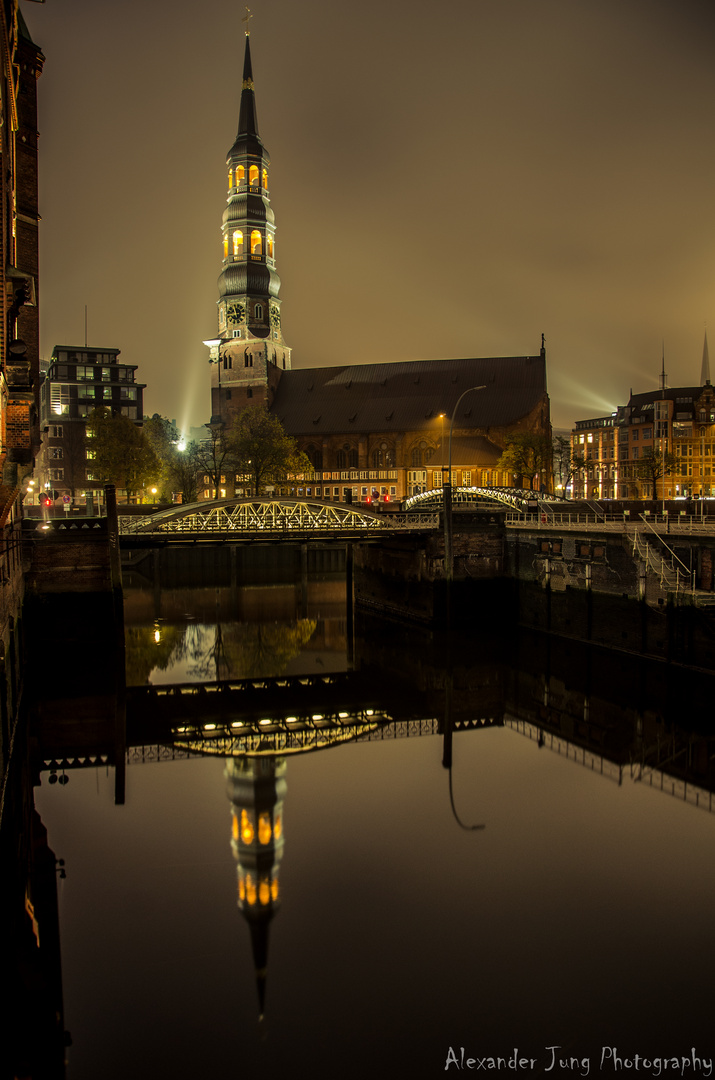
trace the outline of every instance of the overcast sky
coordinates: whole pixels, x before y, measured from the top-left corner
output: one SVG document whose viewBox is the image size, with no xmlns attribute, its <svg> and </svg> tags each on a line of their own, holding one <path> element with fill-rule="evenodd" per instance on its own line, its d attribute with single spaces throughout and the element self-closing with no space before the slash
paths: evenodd
<svg viewBox="0 0 715 1080">
<path fill-rule="evenodd" d="M 254 0 L 251 40 L 260 134 L 272 158 L 269 195 L 275 212 L 284 333 L 296 367 L 396 360 L 535 354 L 545 333 L 554 426 L 609 412 L 634 392 L 657 388 L 663 342 L 670 386 L 699 384 L 704 327 L 715 342 L 715 13 L 710 0 L 421 0 Z M 58 344 L 83 344 L 86 304 L 90 345 L 119 347 L 147 386 L 145 408 L 194 425 L 209 418 L 209 371 L 203 339 L 215 336 L 227 154 L 236 134 L 244 45 L 242 4 L 223 0 L 47 0 L 44 5 L 22 1 L 23 14 L 47 61 L 39 85 L 42 356 Z"/>
</svg>

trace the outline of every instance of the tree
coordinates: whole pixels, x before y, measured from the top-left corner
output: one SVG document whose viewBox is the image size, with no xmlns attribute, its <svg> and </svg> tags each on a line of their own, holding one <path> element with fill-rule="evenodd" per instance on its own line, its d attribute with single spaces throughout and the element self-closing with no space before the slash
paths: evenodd
<svg viewBox="0 0 715 1080">
<path fill-rule="evenodd" d="M 268 412 L 264 405 L 246 407 L 236 418 L 226 435 L 226 440 L 237 471 L 251 477 L 254 494 L 258 496 L 264 493 L 267 485 L 282 482 L 288 477 L 312 472 L 312 466 L 306 455 L 298 450 L 296 441 L 285 432 L 278 418 Z"/>
<path fill-rule="evenodd" d="M 213 498 L 219 498 L 219 487 L 224 470 L 233 469 L 234 463 L 231 457 L 224 424 L 208 425 L 208 438 L 196 445 L 195 460 L 197 467 L 198 473 L 208 476 Z"/>
<path fill-rule="evenodd" d="M 169 481 L 172 492 L 182 492 L 183 502 L 188 503 L 196 501 L 198 497 L 198 477 L 200 469 L 199 452 L 199 446 L 196 442 L 192 442 L 183 450 L 175 448 L 168 472 Z"/>
<path fill-rule="evenodd" d="M 568 498 L 568 488 L 573 478 L 581 472 L 586 466 L 586 459 L 582 456 L 572 452 L 570 440 L 567 436 L 558 435 L 553 438 L 553 474 L 556 487 L 562 489 L 564 498 Z"/>
<path fill-rule="evenodd" d="M 652 489 L 651 497 L 655 500 L 658 496 L 658 482 L 664 477 L 674 471 L 677 466 L 677 457 L 670 452 L 649 447 L 644 450 L 643 454 L 635 468 L 636 475 L 645 481 Z"/>
<path fill-rule="evenodd" d="M 179 434 L 174 423 L 156 412 L 151 417 L 145 416 L 143 426 L 144 435 L 155 454 L 159 463 L 159 470 L 154 480 L 161 493 L 160 497 L 161 501 L 169 501 L 171 494 L 171 472 L 178 450 Z"/>
<path fill-rule="evenodd" d="M 159 460 L 141 429 L 127 417 L 122 415 L 113 416 L 108 408 L 95 409 L 88 419 L 86 427 L 88 453 L 92 454 L 93 472 L 106 482 L 110 482 L 127 491 L 127 498 L 157 480 L 160 469 Z"/>
<path fill-rule="evenodd" d="M 524 485 L 524 480 L 528 480 L 528 488 L 533 489 L 535 477 L 539 476 L 542 485 L 547 485 L 550 477 L 550 461 L 553 452 L 550 439 L 546 436 L 533 432 L 517 432 L 507 436 L 504 450 L 496 465 L 496 469 L 509 471 Z"/>
</svg>

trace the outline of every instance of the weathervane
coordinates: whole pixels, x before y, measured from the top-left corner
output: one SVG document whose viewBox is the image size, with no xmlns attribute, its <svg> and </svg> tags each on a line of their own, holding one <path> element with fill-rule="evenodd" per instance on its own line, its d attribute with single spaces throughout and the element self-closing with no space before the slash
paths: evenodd
<svg viewBox="0 0 715 1080">
<path fill-rule="evenodd" d="M 246 14 L 241 20 L 246 24 L 245 31 L 246 36 L 250 36 L 249 22 L 252 17 L 251 10 L 247 5 L 245 9 Z"/>
</svg>

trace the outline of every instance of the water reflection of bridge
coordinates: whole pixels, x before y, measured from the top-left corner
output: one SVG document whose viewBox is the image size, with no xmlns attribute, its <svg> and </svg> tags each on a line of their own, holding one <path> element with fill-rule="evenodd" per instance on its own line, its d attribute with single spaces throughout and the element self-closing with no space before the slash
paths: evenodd
<svg viewBox="0 0 715 1080">
<path fill-rule="evenodd" d="M 39 752 L 39 769 L 57 774 L 74 769 L 105 765 L 117 768 L 118 790 L 123 792 L 123 766 L 201 756 L 228 758 L 290 756 L 355 741 L 376 741 L 444 735 L 497 727 L 508 728 L 581 767 L 621 784 L 624 780 L 641 781 L 683 801 L 714 812 L 713 736 L 674 728 L 643 740 L 639 722 L 614 729 L 616 740 L 604 742 L 603 728 L 566 735 L 558 709 L 551 719 L 546 709 L 522 700 L 499 679 L 481 695 L 461 692 L 450 677 L 441 685 L 409 692 L 404 683 L 392 683 L 383 671 L 368 669 L 327 674 L 222 680 L 215 682 L 127 687 L 125 739 L 111 721 L 83 733 L 74 725 L 52 724 L 44 727 Z"/>
<path fill-rule="evenodd" d="M 445 701 L 443 688 L 411 697 L 384 687 L 377 691 L 369 674 L 361 670 L 328 674 L 291 676 L 273 678 L 226 680 L 210 683 L 130 687 L 127 691 L 127 748 L 142 747 L 144 757 L 147 745 L 166 745 L 195 754 L 226 756 L 300 753 L 359 739 L 386 739 L 438 734 L 445 729 Z M 502 724 L 502 706 L 498 700 L 488 700 L 468 710 L 450 711 L 450 722 L 457 731 Z M 128 760 L 139 760 L 130 748 Z"/>
</svg>

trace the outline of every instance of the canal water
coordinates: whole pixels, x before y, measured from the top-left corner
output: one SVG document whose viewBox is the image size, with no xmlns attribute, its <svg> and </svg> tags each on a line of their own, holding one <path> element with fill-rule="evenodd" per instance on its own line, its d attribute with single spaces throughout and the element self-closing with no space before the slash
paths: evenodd
<svg viewBox="0 0 715 1080">
<path fill-rule="evenodd" d="M 253 678 L 255 695 L 272 686 L 338 686 L 347 723 L 360 714 L 362 738 L 303 752 L 272 735 L 283 754 L 259 758 L 212 756 L 211 735 L 145 740 L 129 719 L 125 804 L 116 806 L 113 768 L 67 769 L 67 783 L 51 783 L 44 771 L 34 800 L 67 876 L 58 882 L 65 1023 L 72 1036 L 67 1074 L 72 1080 L 205 1077 L 428 1078 L 480 1071 L 560 1077 L 600 1074 L 710 1076 L 715 1055 L 712 973 L 715 943 L 715 809 L 710 802 L 714 688 L 708 676 L 514 630 L 505 638 L 490 632 L 490 611 L 475 611 L 474 630 L 456 640 L 363 615 L 347 618 L 344 575 L 333 551 L 300 563 L 298 557 L 265 554 L 230 565 L 144 560 L 128 575 L 125 605 L 128 709 L 133 687 L 194 687 Z M 199 715 L 207 698 L 194 695 Z"/>
</svg>

